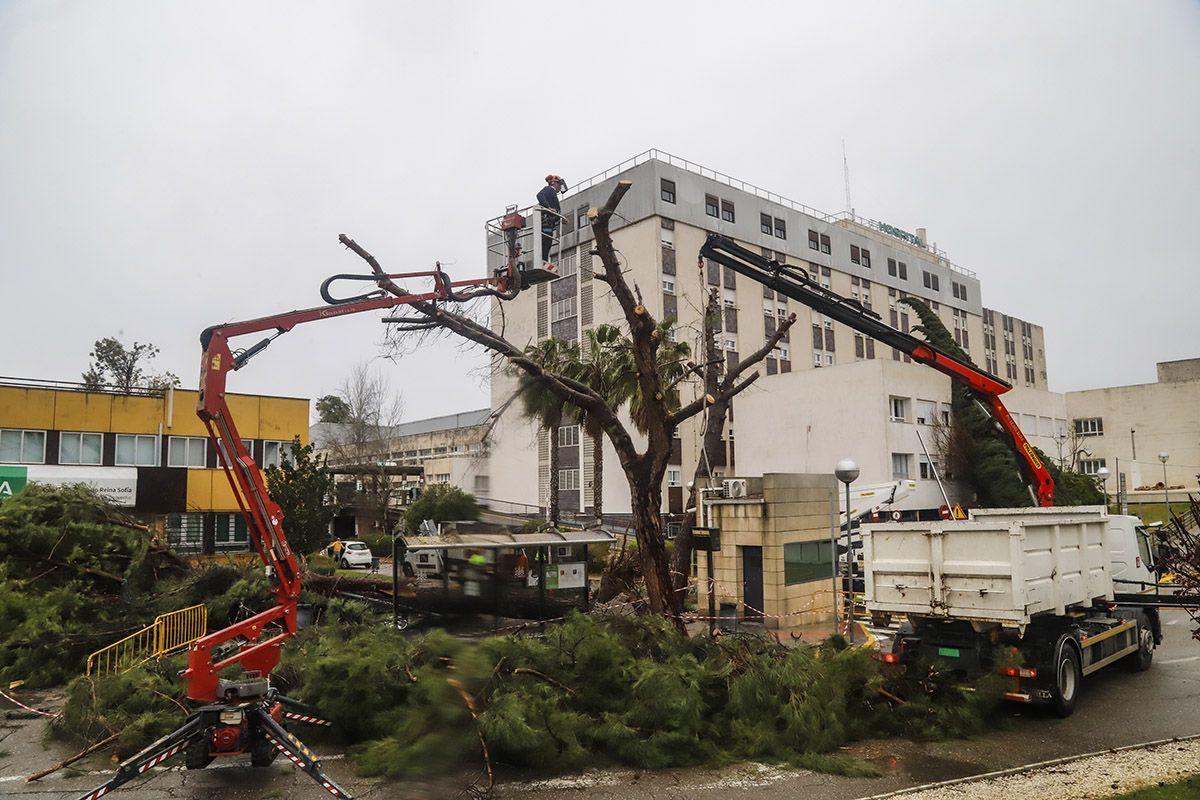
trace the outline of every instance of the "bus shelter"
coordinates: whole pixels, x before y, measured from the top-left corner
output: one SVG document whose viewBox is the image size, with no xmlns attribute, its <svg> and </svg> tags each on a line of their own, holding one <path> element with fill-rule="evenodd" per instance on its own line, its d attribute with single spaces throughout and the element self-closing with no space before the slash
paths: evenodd
<svg viewBox="0 0 1200 800">
<path fill-rule="evenodd" d="M 603 530 L 565 531 L 554 530 L 535 533 L 486 532 L 448 533 L 437 536 L 399 537 L 404 554 L 397 553 L 417 581 L 416 604 L 526 619 L 546 619 L 561 616 L 573 608 L 586 611 L 589 605 L 588 544 L 613 544 L 616 536 Z"/>
</svg>

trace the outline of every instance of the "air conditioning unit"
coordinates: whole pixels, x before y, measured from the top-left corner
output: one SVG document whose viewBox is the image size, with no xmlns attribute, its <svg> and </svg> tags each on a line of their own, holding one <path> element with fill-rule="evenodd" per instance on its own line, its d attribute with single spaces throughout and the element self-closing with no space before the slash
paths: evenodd
<svg viewBox="0 0 1200 800">
<path fill-rule="evenodd" d="M 747 496 L 747 480 L 743 479 L 728 479 L 723 481 L 724 498 L 740 498 Z"/>
</svg>

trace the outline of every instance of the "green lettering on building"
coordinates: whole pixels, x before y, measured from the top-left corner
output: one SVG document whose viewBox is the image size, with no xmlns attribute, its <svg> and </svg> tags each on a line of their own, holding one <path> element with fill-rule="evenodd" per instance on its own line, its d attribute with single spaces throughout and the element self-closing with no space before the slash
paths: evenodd
<svg viewBox="0 0 1200 800">
<path fill-rule="evenodd" d="M 918 237 L 904 230 L 897 228 L 886 223 L 880 222 L 878 224 L 881 231 L 915 245 L 923 248 L 926 246 L 924 241 Z"/>
</svg>

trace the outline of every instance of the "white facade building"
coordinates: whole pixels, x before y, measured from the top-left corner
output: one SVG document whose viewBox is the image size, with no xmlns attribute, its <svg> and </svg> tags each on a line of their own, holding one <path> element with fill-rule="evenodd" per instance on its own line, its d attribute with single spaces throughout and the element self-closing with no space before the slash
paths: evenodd
<svg viewBox="0 0 1200 800">
<path fill-rule="evenodd" d="M 649 151 L 582 183 L 561 200 L 567 221 L 553 259 L 561 276 L 493 309 L 493 326 L 522 348 L 552 336 L 575 340 L 596 324 L 622 321 L 621 311 L 604 283 L 594 280 L 587 209 L 603 203 L 619 179 L 633 182 L 613 221 L 613 241 L 648 309 L 658 319 L 675 318 L 677 334 L 700 353 L 701 313 L 709 288 L 718 290 L 724 305 L 721 345 L 731 362 L 760 348 L 790 313 L 798 316 L 788 335 L 757 369 L 763 374 L 749 396 L 737 398 L 726 432 L 725 447 L 711 465 L 714 475 L 828 471 L 838 459 L 851 454 L 864 465 L 863 479 L 888 481 L 904 462 L 892 455 L 907 455 L 910 475 L 918 478 L 922 464 L 914 420 L 949 401 L 949 379 L 896 352 L 714 263 L 697 264 L 697 254 L 708 232 L 721 232 L 747 247 L 806 269 L 815 281 L 878 312 L 892 326 L 906 331 L 917 321 L 897 299 L 910 294 L 926 300 L 976 363 L 1014 384 L 1012 411 L 1038 446 L 1066 426 L 1062 397 L 1048 394 L 1042 328 L 982 307 L 981 286 L 976 274 L 951 262 L 918 227 L 914 234 L 889 224 L 844 214 L 826 214 L 744 182 L 657 151 Z M 550 446 L 560 447 L 560 507 L 585 513 L 590 506 L 594 467 L 588 442 L 573 431 L 542 432 L 512 404 L 492 429 L 488 473 L 492 498 L 546 506 Z M 664 511 L 682 512 L 683 485 L 692 478 L 700 449 L 700 417 L 682 425 L 664 493 Z M 629 492 L 611 446 L 604 460 L 604 512 L 629 512 Z M 492 408 L 502 408 L 513 395 L 515 377 L 499 373 L 492 381 Z M 909 421 L 892 424 L 889 399 L 907 397 Z M 489 225 L 489 268 L 502 267 L 502 245 Z M 697 386 L 686 386 L 685 401 L 696 395 Z"/>
</svg>

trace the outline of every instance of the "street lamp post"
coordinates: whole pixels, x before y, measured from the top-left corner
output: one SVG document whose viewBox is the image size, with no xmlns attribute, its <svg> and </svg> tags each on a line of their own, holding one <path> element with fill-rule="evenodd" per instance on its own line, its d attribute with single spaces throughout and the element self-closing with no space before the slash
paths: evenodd
<svg viewBox="0 0 1200 800">
<path fill-rule="evenodd" d="M 1169 493 L 1167 479 L 1167 462 L 1170 455 L 1166 452 L 1161 452 L 1157 455 L 1163 466 L 1163 473 L 1164 497 L 1166 505 L 1164 520 L 1165 522 L 1170 520 L 1170 514 Z"/>
<path fill-rule="evenodd" d="M 841 459 L 835 467 L 835 474 L 838 480 L 844 483 L 846 495 L 846 531 L 845 535 L 846 551 L 846 583 L 845 590 L 847 601 L 847 611 L 846 618 L 849 643 L 853 643 L 854 637 L 853 604 L 853 586 L 854 566 L 851 537 L 851 518 L 850 485 L 859 476 L 860 472 L 858 465 L 851 459 Z"/>
<path fill-rule="evenodd" d="M 1107 510 L 1108 502 L 1108 498 L 1106 485 L 1110 472 L 1107 468 L 1102 466 L 1097 470 L 1096 475 L 1097 480 L 1104 499 L 1104 504 Z"/>
</svg>

